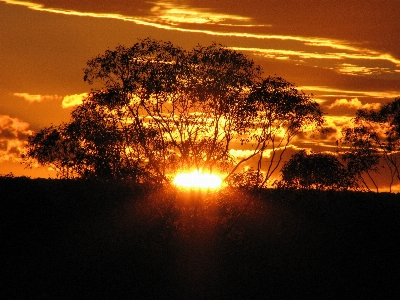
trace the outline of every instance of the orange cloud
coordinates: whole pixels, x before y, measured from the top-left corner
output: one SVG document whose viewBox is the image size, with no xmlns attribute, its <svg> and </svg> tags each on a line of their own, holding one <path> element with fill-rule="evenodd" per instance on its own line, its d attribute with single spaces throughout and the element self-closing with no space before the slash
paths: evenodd
<svg viewBox="0 0 400 300">
<path fill-rule="evenodd" d="M 32 134 L 32 130 L 29 130 L 29 124 L 17 118 L 13 118 L 7 115 L 0 115 L 0 162 L 8 161 L 15 162 L 19 162 L 22 160 L 21 156 L 27 143 L 28 136 Z"/>
<path fill-rule="evenodd" d="M 309 46 L 318 47 L 322 46 L 340 50 L 348 50 L 345 52 L 341 51 L 337 52 L 311 51 L 278 49 L 246 47 L 229 47 L 234 50 L 251 52 L 255 55 L 258 55 L 267 58 L 285 60 L 291 60 L 303 63 L 307 60 L 315 59 L 331 61 L 335 60 L 339 61 L 348 60 L 356 60 L 361 61 L 359 65 L 348 63 L 343 63 L 335 65 L 330 64 L 326 64 L 325 68 L 329 69 L 333 69 L 340 73 L 351 75 L 376 75 L 384 73 L 395 73 L 399 72 L 400 60 L 388 54 L 380 53 L 376 51 L 354 47 L 350 47 L 345 44 L 340 46 L 341 41 L 325 39 L 316 39 L 313 41 L 306 41 L 310 38 L 304 38 L 302 41 L 300 37 L 293 37 L 287 36 L 287 39 L 298 42 L 303 42 L 303 46 Z M 392 63 L 392 68 L 378 66 L 382 63 L 383 60 Z M 371 62 L 375 62 L 376 65 L 372 67 L 362 66 L 363 63 Z M 284 38 L 279 38 L 276 35 L 275 38 L 285 40 Z M 309 49 L 313 50 L 317 49 Z"/>
<path fill-rule="evenodd" d="M 222 14 L 213 12 L 211 10 L 207 9 L 192 8 L 187 5 L 179 5 L 176 3 L 171 3 L 158 1 L 154 4 L 156 5 L 150 10 L 153 15 L 152 20 L 171 25 L 175 26 L 181 24 L 217 24 L 228 21 L 241 22 L 245 21 L 248 22 L 252 18 L 235 15 Z M 227 24 L 230 25 L 235 25 L 233 24 Z"/>
<path fill-rule="evenodd" d="M 40 102 L 50 100 L 62 100 L 62 106 L 63 108 L 67 108 L 75 106 L 82 104 L 82 100 L 88 96 L 88 94 L 86 93 L 70 95 L 64 96 L 64 97 L 56 95 L 36 95 L 25 93 L 14 93 L 13 95 L 17 97 L 23 98 L 25 100 L 31 103 Z"/>
<path fill-rule="evenodd" d="M 87 93 L 83 93 L 81 94 L 77 94 L 65 96 L 62 101 L 62 107 L 65 108 L 73 107 L 82 104 L 83 99 L 87 97 L 88 95 Z"/>
<path fill-rule="evenodd" d="M 362 91 L 346 90 L 324 86 L 299 86 L 298 89 L 303 90 L 309 92 L 319 92 L 319 97 L 333 97 L 331 96 L 340 97 L 347 97 L 351 96 L 364 97 L 383 98 L 387 98 L 392 99 L 398 97 L 400 94 L 400 90 L 396 91 Z"/>
<path fill-rule="evenodd" d="M 335 102 L 328 106 L 326 107 L 330 109 L 337 107 L 345 107 L 355 109 L 376 109 L 380 108 L 381 104 L 379 103 L 370 103 L 362 104 L 362 103 L 358 98 L 354 98 L 349 100 L 347 99 L 339 99 L 335 100 Z"/>
<path fill-rule="evenodd" d="M 229 153 L 236 159 L 239 160 L 247 157 L 253 154 L 254 154 L 254 150 L 246 149 L 230 149 Z M 273 149 L 268 149 L 264 151 L 263 156 L 266 159 L 271 157 L 273 153 Z M 300 148 L 295 145 L 290 145 L 286 147 L 286 150 L 297 151 L 298 151 L 304 148 Z M 279 147 L 275 148 L 275 152 L 281 153 L 280 152 L 285 150 L 285 147 Z M 308 148 L 305 150 L 309 150 L 312 148 Z M 258 160 L 258 157 L 256 157 L 256 160 Z"/>
<path fill-rule="evenodd" d="M 34 95 L 26 93 L 14 93 L 13 95 L 17 97 L 23 98 L 25 100 L 31 103 L 37 102 L 41 102 L 47 100 L 57 100 L 61 99 L 61 97 L 57 95 Z"/>
<path fill-rule="evenodd" d="M 140 25 L 145 25 L 163 29 L 173 29 L 191 32 L 197 32 L 197 30 L 190 29 L 174 28 L 174 26 L 181 24 L 216 24 L 230 20 L 237 22 L 249 21 L 252 18 L 241 16 L 215 13 L 209 10 L 197 8 L 193 9 L 188 6 L 184 5 L 179 6 L 175 3 L 159 2 L 155 2 L 153 8 L 149 11 L 147 16 L 129 16 L 116 13 L 83 12 L 70 9 L 65 9 L 53 7 L 46 7 L 42 4 L 27 1 L 3 0 L 6 4 L 19 5 L 24 6 L 32 10 L 49 12 L 58 14 L 71 15 L 85 17 L 116 19 L 126 21 L 130 21 Z M 243 24 L 244 25 L 249 26 L 248 22 Z M 227 24 L 235 26 L 239 24 Z"/>
<path fill-rule="evenodd" d="M 341 139 L 342 135 L 341 133 L 342 131 L 345 127 L 349 127 L 352 123 L 353 116 L 345 116 L 331 115 L 329 116 L 324 116 L 325 121 L 324 128 L 324 129 L 328 131 L 322 136 L 321 137 L 323 143 L 325 143 L 325 147 L 335 147 L 334 142 Z"/>
<path fill-rule="evenodd" d="M 343 63 L 336 69 L 341 73 L 349 75 L 381 75 L 379 74 L 397 72 L 400 70 L 391 70 L 390 68 L 384 67 L 371 67 L 361 66 L 353 64 L 347 63 Z"/>
<path fill-rule="evenodd" d="M 251 48 L 238 47 L 234 48 L 243 51 L 250 51 L 254 53 L 262 53 L 268 57 L 272 57 L 278 59 L 288 59 L 294 56 L 298 59 L 315 59 L 342 60 L 346 59 L 372 61 L 380 62 L 384 61 L 389 62 L 393 65 L 389 72 L 398 73 L 400 65 L 400 59 L 397 58 L 390 54 L 354 45 L 350 42 L 345 40 L 315 37 L 283 35 L 246 32 L 219 31 L 205 25 L 238 26 L 246 25 L 247 27 L 260 26 L 269 26 L 271 25 L 249 24 L 253 19 L 245 16 L 232 15 L 216 13 L 208 9 L 200 8 L 195 9 L 185 5 L 161 1 L 153 2 L 154 6 L 143 16 L 130 16 L 113 13 L 82 12 L 70 9 L 55 8 L 45 7 L 44 5 L 26 1 L 4 0 L 5 3 L 24 6 L 32 10 L 43 11 L 60 14 L 99 18 L 107 18 L 133 22 L 139 25 L 149 26 L 161 29 L 204 34 L 216 36 L 251 38 L 261 40 L 272 40 L 287 41 L 296 43 L 303 48 L 306 47 L 313 49 L 310 51 L 293 51 L 293 43 L 286 45 L 287 49 Z M 345 62 L 334 69 L 348 73 L 350 64 Z M 203 25 L 205 27 L 199 29 L 184 27 L 189 24 Z M 338 52 L 325 51 L 326 49 L 333 49 Z M 389 71 L 384 68 L 379 71 Z M 372 68 L 379 68 L 378 65 Z"/>
</svg>

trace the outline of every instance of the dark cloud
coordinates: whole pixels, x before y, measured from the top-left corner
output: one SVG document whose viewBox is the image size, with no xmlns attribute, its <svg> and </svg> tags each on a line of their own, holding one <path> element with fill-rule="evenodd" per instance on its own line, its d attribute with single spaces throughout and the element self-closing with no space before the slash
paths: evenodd
<svg viewBox="0 0 400 300">
<path fill-rule="evenodd" d="M 5 151 L 7 150 L 7 146 L 8 144 L 7 140 L 0 140 L 0 151 Z"/>
<path fill-rule="evenodd" d="M 33 133 L 29 128 L 29 123 L 24 122 L 17 118 L 13 118 L 7 115 L 0 115 L 0 162 L 7 161 L 13 161 L 18 162 L 21 160 L 21 156 L 27 143 L 27 137 Z"/>
<path fill-rule="evenodd" d="M 15 131 L 10 128 L 3 128 L 5 129 L 0 128 L 0 139 L 10 139 L 17 138 L 16 134 L 18 134 Z"/>
</svg>

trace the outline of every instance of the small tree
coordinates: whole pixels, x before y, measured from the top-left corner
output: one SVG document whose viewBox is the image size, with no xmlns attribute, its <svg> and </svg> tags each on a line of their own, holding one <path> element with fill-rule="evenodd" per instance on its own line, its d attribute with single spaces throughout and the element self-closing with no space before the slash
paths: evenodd
<svg viewBox="0 0 400 300">
<path fill-rule="evenodd" d="M 232 187 L 248 188 L 249 187 L 258 187 L 263 183 L 264 179 L 262 175 L 259 171 L 259 170 L 252 168 L 235 173 L 231 176 L 228 179 L 228 185 Z"/>
<path fill-rule="evenodd" d="M 323 124 L 322 111 L 317 103 L 309 96 L 297 90 L 294 85 L 281 78 L 269 77 L 253 87 L 249 95 L 249 103 L 253 113 L 247 129 L 241 138 L 244 145 L 251 146 L 252 152 L 251 154 L 239 161 L 231 173 L 237 169 L 241 164 L 252 158 L 256 157 L 258 161 L 257 166 L 257 178 L 261 177 L 261 171 L 263 167 L 264 155 L 266 151 L 271 151 L 271 156 L 263 174 L 264 179 L 257 185 L 261 187 L 265 186 L 268 180 L 280 165 L 284 154 L 294 137 L 306 131 L 312 131 Z"/>
<path fill-rule="evenodd" d="M 79 176 L 77 170 L 79 169 L 76 158 L 84 153 L 79 150 L 80 148 L 76 141 L 70 138 L 67 133 L 65 123 L 57 127 L 54 126 L 46 127 L 36 134 L 28 138 L 28 144 L 25 156 L 27 160 L 28 167 L 33 163 L 32 158 L 42 165 L 47 165 L 56 170 L 58 176 L 65 178 L 73 178 Z"/>
<path fill-rule="evenodd" d="M 340 162 L 336 156 L 331 154 L 315 153 L 307 154 L 305 150 L 302 150 L 292 156 L 290 160 L 285 163 L 282 168 L 282 180 L 278 182 L 278 186 L 290 188 L 302 189 L 335 190 L 340 190 L 357 187 L 356 183 L 347 171 L 346 167 L 342 164 Z"/>
<path fill-rule="evenodd" d="M 346 128 L 342 131 L 343 136 L 342 140 L 343 144 L 347 146 L 346 148 L 342 148 L 340 156 L 347 166 L 348 173 L 358 181 L 368 190 L 370 190 L 368 182 L 363 176 L 366 176 L 378 192 L 379 190 L 378 186 L 371 173 L 379 171 L 378 166 L 380 158 L 376 142 L 378 139 L 376 133 L 370 131 L 370 129 L 364 126 L 358 126 L 360 127 Z"/>
<path fill-rule="evenodd" d="M 344 144 L 350 145 L 350 149 L 345 154 L 344 158 L 353 163 L 355 167 L 366 174 L 371 180 L 378 191 L 378 188 L 369 171 L 378 171 L 378 164 L 381 158 L 391 175 L 390 190 L 396 177 L 400 181 L 400 158 L 399 154 L 400 146 L 400 98 L 396 98 L 395 100 L 382 106 L 379 110 L 358 110 L 354 122 L 354 126 L 345 130 L 344 135 Z"/>
</svg>

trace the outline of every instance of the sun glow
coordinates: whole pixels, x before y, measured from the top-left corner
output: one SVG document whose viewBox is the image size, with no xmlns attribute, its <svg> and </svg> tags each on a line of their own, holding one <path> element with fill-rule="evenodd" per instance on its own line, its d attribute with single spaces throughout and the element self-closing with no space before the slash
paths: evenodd
<svg viewBox="0 0 400 300">
<path fill-rule="evenodd" d="M 221 187 L 222 181 L 221 177 L 216 174 L 207 173 L 203 173 L 199 171 L 195 170 L 194 171 L 185 173 L 178 173 L 175 177 L 173 183 L 177 186 L 185 188 L 202 189 L 217 189 Z"/>
</svg>

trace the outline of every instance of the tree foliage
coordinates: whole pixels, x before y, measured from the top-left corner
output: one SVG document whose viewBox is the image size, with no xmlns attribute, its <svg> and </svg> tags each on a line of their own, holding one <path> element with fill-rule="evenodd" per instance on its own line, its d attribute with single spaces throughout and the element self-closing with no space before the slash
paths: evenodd
<svg viewBox="0 0 400 300">
<path fill-rule="evenodd" d="M 305 150 L 302 150 L 292 156 L 290 160 L 285 163 L 282 168 L 282 180 L 278 182 L 278 186 L 283 187 L 300 189 L 339 190 L 354 188 L 357 186 L 355 179 L 348 171 L 345 165 L 343 165 L 335 155 L 324 153 L 313 153 L 307 154 Z"/>
<path fill-rule="evenodd" d="M 252 153 L 240 161 L 233 170 L 237 168 L 243 163 L 253 158 L 257 158 L 257 179 L 261 174 L 261 170 L 264 169 L 263 178 L 258 186 L 265 186 L 267 181 L 280 165 L 282 161 L 283 154 L 295 136 L 307 130 L 311 131 L 323 124 L 322 112 L 318 104 L 313 101 L 311 97 L 297 90 L 294 85 L 281 78 L 269 77 L 253 87 L 249 95 L 248 101 L 252 112 L 251 119 L 245 132 L 241 137 L 242 143 L 247 146 L 251 146 Z M 266 166 L 262 165 L 265 163 L 265 153 L 270 150 L 271 155 Z"/>
<path fill-rule="evenodd" d="M 369 171 L 378 171 L 380 159 L 382 159 L 383 164 L 389 171 L 391 176 L 390 187 L 391 188 L 396 177 L 400 181 L 400 158 L 399 154 L 400 146 L 400 98 L 396 98 L 395 100 L 384 105 L 378 110 L 357 110 L 353 128 L 346 128 L 344 131 L 343 143 L 351 148 L 345 153 L 344 158 L 348 160 L 348 163 L 353 164 L 354 168 L 365 173 L 378 191 L 378 187 Z"/>
<path fill-rule="evenodd" d="M 371 174 L 379 171 L 378 165 L 380 160 L 379 149 L 377 146 L 376 142 L 378 138 L 377 134 L 369 130 L 369 128 L 364 126 L 357 126 L 352 128 L 345 128 L 342 133 L 343 135 L 342 141 L 346 147 L 341 152 L 341 158 L 346 164 L 349 175 L 353 177 L 363 186 L 368 190 L 370 190 L 368 182 L 371 182 L 377 191 L 379 191 L 378 185 Z"/>
<path fill-rule="evenodd" d="M 52 164 L 60 170 L 67 170 L 68 176 L 114 178 L 127 178 L 137 181 L 169 181 L 169 175 L 179 170 L 196 169 L 225 172 L 228 178 L 243 171 L 246 161 L 254 158 L 258 160 L 256 179 L 257 185 L 263 186 L 281 162 L 283 156 L 275 157 L 278 150 L 285 150 L 294 137 L 303 131 L 320 126 L 323 121 L 321 109 L 312 98 L 298 91 L 294 85 L 278 77 L 262 78 L 261 68 L 243 54 L 231 50 L 214 43 L 206 47 L 198 46 L 188 51 L 169 43 L 145 38 L 128 48 L 120 46 L 88 61 L 83 77 L 93 88 L 88 97 L 72 113 L 70 123 L 44 129 L 29 139 L 27 156 L 36 159 L 42 164 Z M 239 143 L 251 150 L 251 154 L 240 160 L 232 155 L 231 149 Z M 270 150 L 273 156 L 269 165 L 263 166 L 266 150 Z"/>
</svg>

